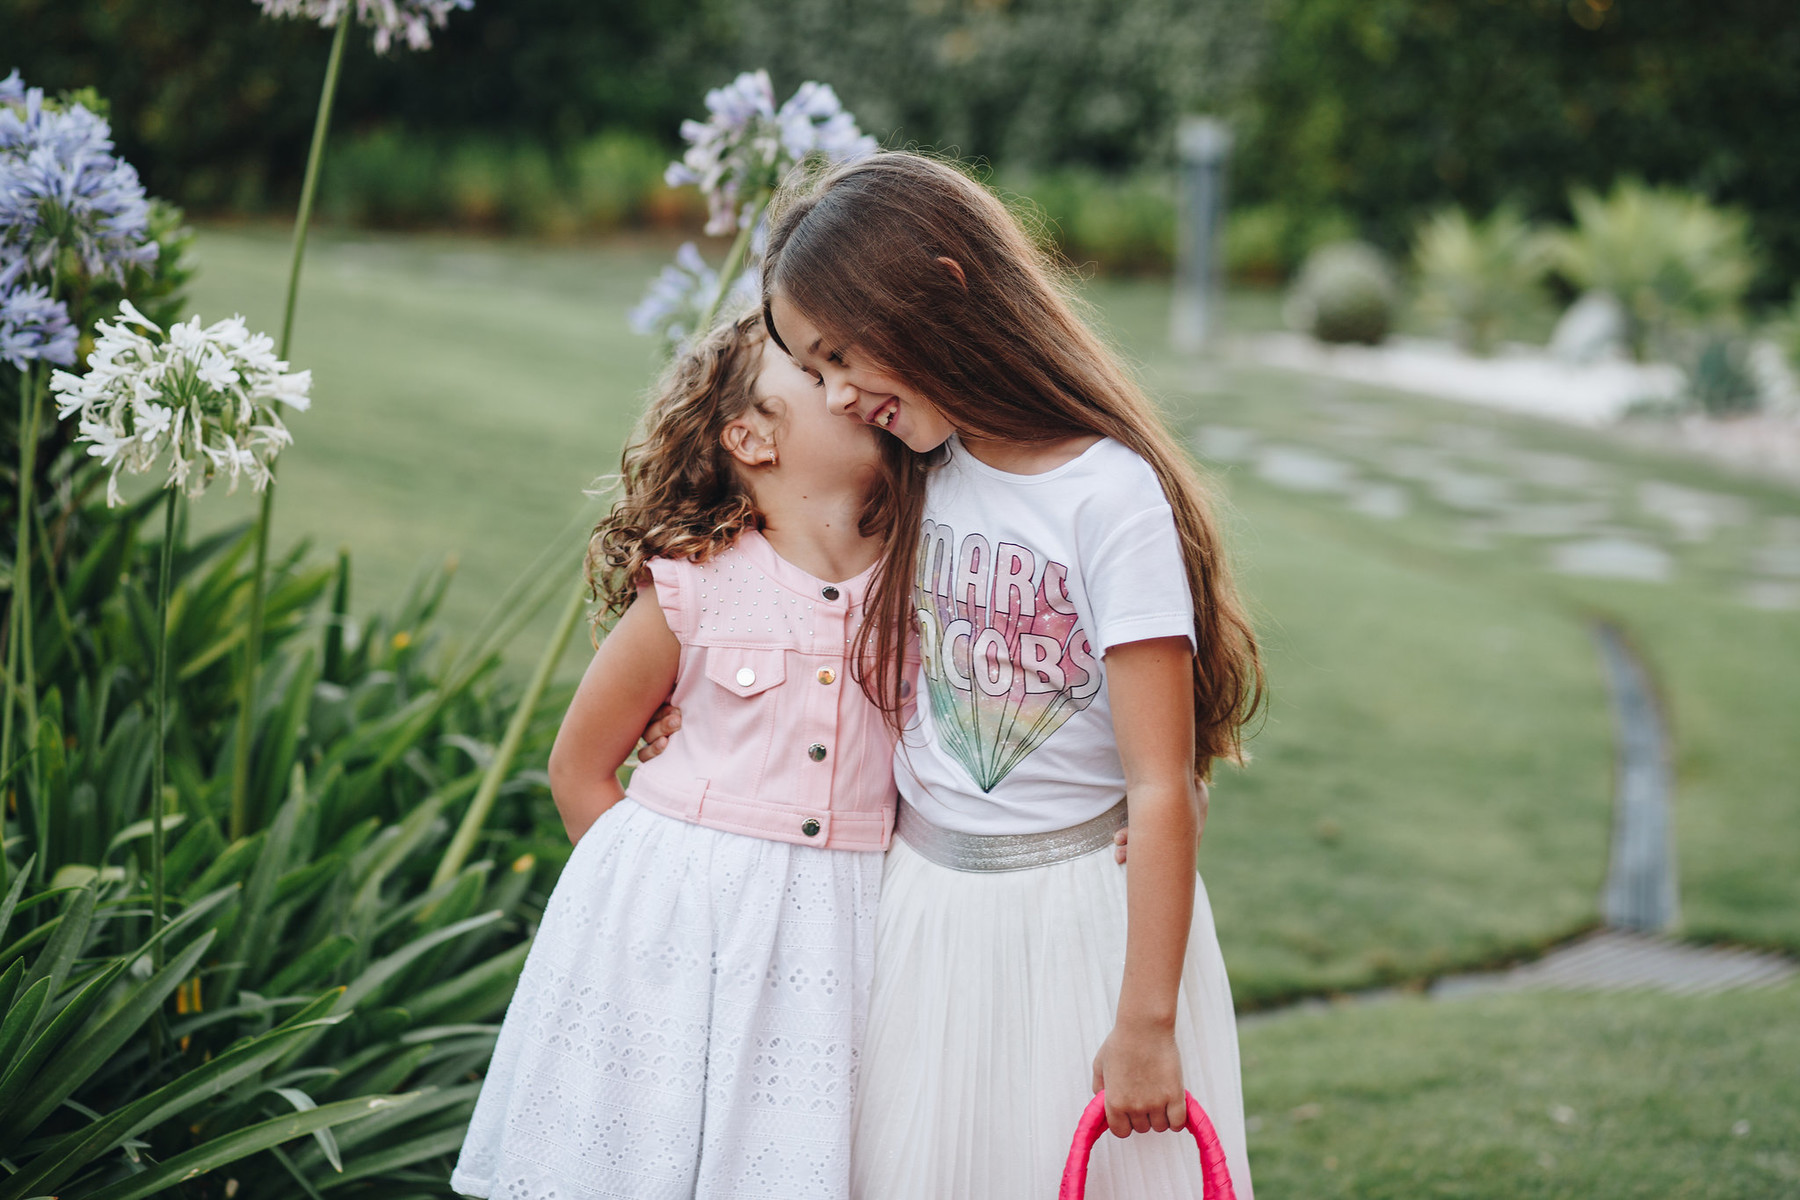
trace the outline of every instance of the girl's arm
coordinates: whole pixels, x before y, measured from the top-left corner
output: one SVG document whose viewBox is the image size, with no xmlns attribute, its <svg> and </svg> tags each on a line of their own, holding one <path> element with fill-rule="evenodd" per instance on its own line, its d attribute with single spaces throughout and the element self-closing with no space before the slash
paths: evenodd
<svg viewBox="0 0 1800 1200">
<path fill-rule="evenodd" d="M 1194 854 L 1200 819 L 1193 766 L 1192 652 L 1186 638 L 1161 638 L 1116 645 L 1106 654 L 1105 665 L 1116 739 L 1126 779 L 1131 848 L 1127 869 L 1128 919 L 1125 967 L 1115 1024 L 1094 1062 L 1094 1088 L 1105 1088 L 1107 1122 L 1114 1135 L 1182 1128 L 1185 1120 L 1184 1090 L 1174 1032 L 1181 977 L 1192 916 L 1196 873 Z"/>
<path fill-rule="evenodd" d="M 1203 839 L 1205 826 L 1209 810 L 1209 784 L 1196 774 L 1194 780 L 1197 804 L 1196 849 Z M 1129 824 L 1120 828 L 1114 837 L 1116 862 L 1123 864 L 1127 862 Z M 659 719 L 665 712 L 679 715 L 679 711 L 670 707 L 659 711 Z M 660 745 L 667 745 L 665 735 Z M 657 722 L 653 722 L 652 729 L 657 728 Z"/>
<path fill-rule="evenodd" d="M 668 626 L 652 586 L 646 586 L 600 645 L 582 679 L 559 730 L 548 761 L 552 794 L 572 842 L 578 841 L 596 819 L 625 795 L 616 773 L 633 750 L 647 721 L 672 691 L 679 662 L 680 644 Z"/>
</svg>

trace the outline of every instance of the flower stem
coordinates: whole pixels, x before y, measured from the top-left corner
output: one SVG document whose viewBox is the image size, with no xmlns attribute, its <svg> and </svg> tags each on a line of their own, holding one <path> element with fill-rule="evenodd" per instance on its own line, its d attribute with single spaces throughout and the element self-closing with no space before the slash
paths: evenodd
<svg viewBox="0 0 1800 1200">
<path fill-rule="evenodd" d="M 744 268 L 754 231 L 769 200 L 769 196 L 765 194 L 758 199 L 755 217 L 741 228 L 730 249 L 720 271 L 716 293 L 697 325 L 696 336 L 703 334 L 710 329 L 724 300 Z"/>
<path fill-rule="evenodd" d="M 322 161 L 347 33 L 351 22 L 347 11 L 340 17 L 331 46 L 306 168 L 294 234 L 294 241 L 281 335 L 276 356 L 285 359 L 289 352 L 299 281 L 315 192 Z"/>
<path fill-rule="evenodd" d="M 256 528 L 252 588 L 232 774 L 230 806 L 230 831 L 233 839 L 248 835 L 250 820 L 248 792 L 265 612 L 266 573 L 273 503 L 273 479 L 262 493 Z M 349 12 L 341 14 L 334 34 L 316 116 L 295 225 L 291 261 L 277 358 L 288 359 L 300 278 L 315 193 L 323 157 L 348 29 L 351 23 Z"/>
<path fill-rule="evenodd" d="M 151 853 L 153 934 L 163 928 L 165 915 L 164 852 L 164 813 L 165 745 L 167 729 L 168 612 L 173 549 L 179 491 L 170 488 L 165 508 L 165 529 L 160 555 L 156 612 L 157 616 L 153 708 L 154 747 L 151 787 Z M 162 948 L 159 942 L 153 952 L 153 966 L 162 967 Z"/>
<path fill-rule="evenodd" d="M 42 838 L 44 799 L 40 794 L 35 755 L 37 732 L 37 705 L 30 588 L 32 519 L 36 502 L 34 477 L 39 437 L 38 420 L 42 406 L 40 385 L 47 381 L 47 372 L 40 366 L 21 372 L 19 432 L 18 517 L 8 634 L 7 671 L 18 687 L 7 691 L 0 740 L 0 770 L 12 765 L 15 698 L 23 712 L 23 724 L 20 730 L 21 754 L 31 757 L 25 772 L 30 785 L 37 837 Z M 38 875 L 48 855 L 40 848 Z"/>
<path fill-rule="evenodd" d="M 9 684 L 16 680 L 18 667 L 20 590 L 18 579 L 21 557 L 16 555 L 14 565 L 14 580 L 8 607 L 6 661 L 5 667 Z M 5 771 L 12 766 L 12 745 L 15 697 L 15 688 L 9 685 L 0 719 L 0 771 Z M 19 437 L 21 461 L 20 484 L 18 501 L 23 512 L 25 491 L 23 469 L 26 456 L 26 410 L 31 392 L 31 371 L 22 371 L 20 377 L 20 402 Z"/>
<path fill-rule="evenodd" d="M 486 773 L 432 879 L 433 887 L 456 876 L 466 861 L 511 766 L 527 728 L 584 607 L 586 588 L 578 588 L 571 594 L 554 631 L 512 716 Z"/>
</svg>

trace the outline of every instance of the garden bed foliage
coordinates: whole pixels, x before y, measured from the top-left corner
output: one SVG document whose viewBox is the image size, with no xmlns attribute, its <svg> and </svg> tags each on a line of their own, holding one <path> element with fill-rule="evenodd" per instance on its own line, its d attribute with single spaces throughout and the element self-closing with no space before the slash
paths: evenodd
<svg viewBox="0 0 1800 1200">
<path fill-rule="evenodd" d="M 9 470 L 0 543 L 6 569 L 6 746 L 0 771 L 0 1196 L 126 1199 L 177 1189 L 192 1196 L 441 1193 L 541 904 L 540 870 L 567 853 L 560 831 L 537 820 L 554 703 L 515 710 L 516 691 L 499 676 L 500 650 L 546 592 L 527 580 L 472 637 L 453 642 L 435 624 L 452 572 L 428 570 L 394 611 L 352 619 L 350 559 L 318 564 L 301 545 L 264 566 L 254 524 L 193 537 L 175 489 L 133 487 L 111 504 L 104 429 L 48 411 L 52 368 L 123 370 L 98 322 L 173 327 L 192 276 L 180 210 L 146 199 L 130 166 L 114 156 L 101 102 L 90 93 L 47 97 L 13 77 L 0 86 L 0 162 L 10 205 L 0 213 L 1 394 L 0 457 Z M 199 376 L 136 374 L 132 437 L 163 437 L 156 397 L 248 386 L 244 366 L 194 357 Z M 492 804 L 471 845 L 450 837 L 496 763 L 495 747 L 510 719 L 521 757 L 501 760 Z M 245 466 L 248 444 L 209 449 L 194 431 L 188 495 Z M 214 345 L 197 325 L 168 335 L 196 356 Z M 245 655 L 253 609 L 261 612 L 259 653 Z M 244 364 L 273 344 L 246 334 Z M 243 763 L 242 798 L 234 804 L 233 770 Z M 237 720 L 248 694 L 247 742 Z"/>
</svg>

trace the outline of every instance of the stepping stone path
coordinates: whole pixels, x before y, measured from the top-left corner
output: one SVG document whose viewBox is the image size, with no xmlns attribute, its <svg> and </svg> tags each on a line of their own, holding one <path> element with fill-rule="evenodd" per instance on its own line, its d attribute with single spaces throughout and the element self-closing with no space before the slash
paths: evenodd
<svg viewBox="0 0 1800 1200">
<path fill-rule="evenodd" d="M 1673 928 L 1679 916 L 1671 808 L 1673 785 L 1666 724 L 1649 674 L 1620 631 L 1611 625 L 1598 624 L 1593 632 L 1604 663 L 1615 717 L 1617 754 L 1614 833 L 1602 908 L 1608 927 L 1655 934 Z"/>
<path fill-rule="evenodd" d="M 1538 960 L 1503 972 L 1444 977 L 1433 984 L 1428 994 L 1436 998 L 1456 998 L 1470 995 L 1530 990 L 1610 991 L 1646 988 L 1682 995 L 1709 994 L 1731 989 L 1773 986 L 1800 975 L 1800 966 L 1781 956 L 1737 948 L 1690 945 L 1658 936 L 1608 929 L 1586 936 Z"/>
<path fill-rule="evenodd" d="M 1307 419 L 1280 431 L 1210 422 L 1196 430 L 1195 448 L 1215 469 L 1241 468 L 1264 484 L 1340 504 L 1366 517 L 1388 522 L 1419 515 L 1443 528 L 1455 546 L 1486 551 L 1524 543 L 1541 568 L 1567 576 L 1654 585 L 1697 584 L 1756 611 L 1800 611 L 1800 518 L 1781 514 L 1751 494 L 1701 488 L 1643 475 L 1647 468 L 1531 445 L 1536 438 L 1459 419 L 1452 405 L 1439 417 L 1351 394 L 1336 380 L 1319 380 L 1303 403 Z M 1218 384 L 1210 377 L 1188 376 L 1175 383 L 1202 392 Z"/>
<path fill-rule="evenodd" d="M 1593 632 L 1604 662 L 1617 726 L 1617 755 L 1614 835 L 1602 909 L 1608 927 L 1555 950 L 1544 957 L 1506 971 L 1446 977 L 1435 982 L 1427 994 L 1439 998 L 1540 989 L 1606 991 L 1646 988 L 1682 995 L 1707 994 L 1733 989 L 1772 986 L 1800 975 L 1800 965 L 1783 956 L 1740 948 L 1690 945 L 1660 935 L 1676 923 L 1678 902 L 1670 805 L 1672 794 L 1666 727 L 1648 673 L 1619 630 L 1602 623 Z"/>
<path fill-rule="evenodd" d="M 1542 565 L 1563 574 L 1663 585 L 1692 572 L 1721 585 L 1744 606 L 1767 611 L 1800 609 L 1800 518 L 1765 513 L 1747 497 L 1639 478 L 1596 458 L 1529 448 L 1502 431 L 1458 421 L 1411 420 L 1377 401 L 1351 398 L 1327 385 L 1314 394 L 1310 426 L 1280 433 L 1219 424 L 1201 426 L 1193 442 L 1202 457 L 1218 467 L 1245 466 L 1263 483 L 1344 506 L 1376 520 L 1398 520 L 1433 502 L 1463 546 L 1487 550 L 1497 538 L 1544 539 Z M 1593 631 L 1605 668 L 1618 733 L 1614 833 L 1601 909 L 1606 927 L 1511 970 L 1441 978 L 1428 991 L 1441 998 L 1536 989 L 1613 990 L 1647 987 L 1676 994 L 1704 994 L 1733 988 L 1769 986 L 1800 976 L 1800 963 L 1778 954 L 1683 943 L 1666 936 L 1678 917 L 1667 728 L 1647 671 L 1618 630 L 1601 624 Z M 1252 1022 L 1348 1000 L 1375 1001 L 1401 994 L 1385 987 L 1330 1001 L 1314 999 L 1245 1018 Z M 1725 558 L 1702 564 L 1691 556 L 1728 538 Z"/>
</svg>

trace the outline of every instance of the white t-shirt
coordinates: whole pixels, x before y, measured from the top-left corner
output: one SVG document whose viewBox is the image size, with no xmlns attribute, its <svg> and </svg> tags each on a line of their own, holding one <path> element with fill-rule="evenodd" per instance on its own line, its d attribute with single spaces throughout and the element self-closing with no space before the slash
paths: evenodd
<svg viewBox="0 0 1800 1200">
<path fill-rule="evenodd" d="M 952 437 L 947 460 L 930 475 L 914 589 L 915 616 L 920 626 L 919 720 L 896 747 L 895 776 L 901 796 L 934 825 L 980 834 L 1042 832 L 1070 827 L 1101 815 L 1124 795 L 1124 777 L 1114 738 L 1103 656 L 1115 644 L 1168 636 L 1194 637 L 1195 617 L 1172 510 L 1150 465 L 1121 443 L 1104 438 L 1073 460 L 1044 474 L 1016 475 L 983 464 Z"/>
</svg>

